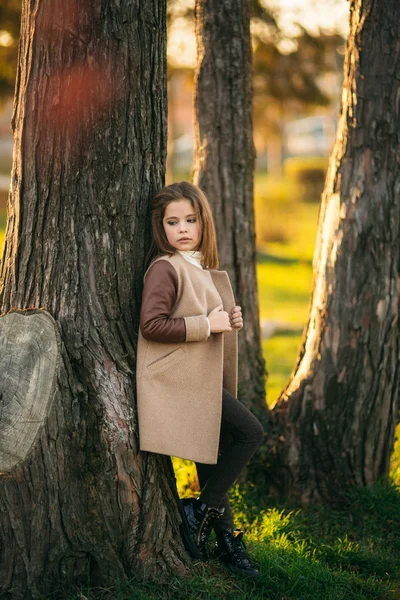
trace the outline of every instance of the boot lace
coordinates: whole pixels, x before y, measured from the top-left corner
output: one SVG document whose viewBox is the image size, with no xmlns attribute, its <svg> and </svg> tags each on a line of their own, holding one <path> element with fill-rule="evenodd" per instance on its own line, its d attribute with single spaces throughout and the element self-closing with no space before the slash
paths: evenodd
<svg viewBox="0 0 400 600">
<path fill-rule="evenodd" d="M 222 516 L 217 510 L 213 509 L 209 509 L 208 513 L 205 517 L 198 530 L 197 537 L 197 545 L 203 545 L 207 539 L 211 531 L 216 520 Z"/>
<path fill-rule="evenodd" d="M 227 532 L 227 543 L 229 547 L 230 552 L 238 563 L 244 564 L 249 567 L 252 567 L 252 562 L 251 564 L 250 558 L 245 549 L 247 548 L 246 544 L 243 538 L 245 532 L 237 529 L 232 532 Z"/>
</svg>

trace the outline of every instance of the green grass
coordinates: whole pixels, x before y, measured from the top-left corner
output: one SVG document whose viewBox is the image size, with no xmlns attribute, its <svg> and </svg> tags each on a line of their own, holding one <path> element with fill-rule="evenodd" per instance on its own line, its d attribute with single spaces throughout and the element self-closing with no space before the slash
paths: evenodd
<svg viewBox="0 0 400 600">
<path fill-rule="evenodd" d="M 306 324 L 313 276 L 312 263 L 316 233 L 319 206 L 315 204 L 301 203 L 296 200 L 296 190 L 294 186 L 281 178 L 257 177 L 255 188 L 259 216 L 263 216 L 266 220 L 273 222 L 271 226 L 275 231 L 277 227 L 284 227 L 286 242 L 268 241 L 260 244 L 261 253 L 257 266 L 260 318 L 290 324 L 295 330 L 292 335 L 276 335 L 269 339 L 263 341 L 263 352 L 269 373 L 267 383 L 267 397 L 269 405 L 274 403 L 287 382 L 293 369 L 302 338 L 300 333 Z"/>
<path fill-rule="evenodd" d="M 273 253 L 285 257 L 293 257 L 302 261 L 312 259 L 314 249 L 319 208 L 319 203 L 300 202 L 296 186 L 288 179 L 258 176 L 255 181 L 255 208 L 257 243 L 259 248 L 267 249 Z"/>
<path fill-rule="evenodd" d="M 177 600 L 198 599 L 204 600 L 233 599 L 266 600 L 398 600 L 400 588 L 400 494 L 394 485 L 377 485 L 372 488 L 354 492 L 348 510 L 339 512 L 321 505 L 301 509 L 288 505 L 272 506 L 261 490 L 253 486 L 241 487 L 234 485 L 229 492 L 237 526 L 246 530 L 247 550 L 259 564 L 262 575 L 257 581 L 248 581 L 230 576 L 215 560 L 205 564 L 193 562 L 185 578 L 172 576 L 161 581 L 144 583 L 134 579 L 128 583 L 118 584 L 107 590 L 81 589 L 86 598 L 100 598 L 106 600 L 146 600 L 153 599 Z M 76 593 L 66 596 L 77 600 L 80 596 Z"/>
<path fill-rule="evenodd" d="M 255 185 L 256 224 L 258 228 L 261 220 L 264 224 L 264 238 L 258 237 L 258 245 L 261 252 L 257 267 L 260 313 L 260 318 L 287 322 L 302 328 L 307 320 L 308 306 L 312 284 L 312 263 L 316 234 L 319 205 L 296 201 L 296 189 L 288 180 L 258 176 Z M 268 237 L 268 230 L 275 231 L 281 229 L 281 241 Z"/>
<path fill-rule="evenodd" d="M 263 354 L 267 362 L 268 377 L 267 382 L 267 400 L 270 407 L 274 404 L 288 381 L 293 369 L 302 338 L 302 335 L 276 335 L 268 339 L 262 341 Z"/>
<path fill-rule="evenodd" d="M 307 319 L 309 301 L 312 282 L 312 267 L 304 263 L 288 265 L 269 262 L 264 262 L 257 265 L 257 273 L 259 293 L 260 318 L 287 322 L 302 327 Z"/>
</svg>

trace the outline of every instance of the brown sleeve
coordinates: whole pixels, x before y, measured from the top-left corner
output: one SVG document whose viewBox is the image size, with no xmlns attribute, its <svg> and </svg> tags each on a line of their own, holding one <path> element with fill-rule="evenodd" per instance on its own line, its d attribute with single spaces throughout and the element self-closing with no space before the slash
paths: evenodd
<svg viewBox="0 0 400 600">
<path fill-rule="evenodd" d="M 178 280 L 176 272 L 172 265 L 167 260 L 160 260 L 151 266 L 145 277 L 140 316 L 140 329 L 142 334 L 145 339 L 158 342 L 186 342 L 186 328 L 184 317 L 176 318 L 169 317 L 177 299 Z"/>
</svg>

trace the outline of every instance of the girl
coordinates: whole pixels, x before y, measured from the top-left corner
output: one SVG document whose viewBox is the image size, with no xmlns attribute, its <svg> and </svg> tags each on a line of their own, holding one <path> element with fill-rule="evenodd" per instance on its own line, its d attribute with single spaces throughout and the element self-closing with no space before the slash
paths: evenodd
<svg viewBox="0 0 400 600">
<path fill-rule="evenodd" d="M 187 182 L 181 182 L 163 188 L 154 199 L 151 207 L 153 240 L 149 257 L 150 265 L 145 274 L 138 343 L 137 378 L 140 450 L 176 456 L 195 462 L 201 490 L 200 497 L 180 500 L 183 541 L 192 558 L 208 560 L 207 541 L 213 526 L 216 533 L 215 555 L 231 572 L 256 578 L 259 573 L 244 550 L 243 532 L 235 528 L 228 497 L 229 489 L 263 440 L 264 430 L 256 418 L 237 398 L 237 333 L 243 326 L 241 307 L 236 306 L 228 275 L 225 271 L 219 271 L 215 229 L 208 200 L 198 187 Z"/>
</svg>

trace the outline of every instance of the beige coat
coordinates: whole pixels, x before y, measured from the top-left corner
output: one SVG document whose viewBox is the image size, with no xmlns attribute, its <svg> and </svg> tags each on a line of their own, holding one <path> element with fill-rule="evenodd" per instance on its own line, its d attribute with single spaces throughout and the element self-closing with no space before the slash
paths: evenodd
<svg viewBox="0 0 400 600">
<path fill-rule="evenodd" d="M 185 342 L 173 343 L 149 341 L 139 331 L 137 359 L 137 389 L 140 450 L 175 456 L 208 464 L 217 464 L 222 403 L 222 387 L 226 388 L 232 395 L 237 396 L 237 363 L 238 359 L 237 330 L 224 333 L 212 333 L 208 338 L 208 322 L 205 316 L 220 303 L 228 313 L 236 305 L 227 272 L 216 270 L 200 269 L 187 261 L 178 252 L 172 256 L 163 256 L 155 259 L 168 261 L 173 267 L 177 278 L 177 293 L 175 303 L 169 316 L 173 318 L 184 317 L 186 333 Z"/>
</svg>

